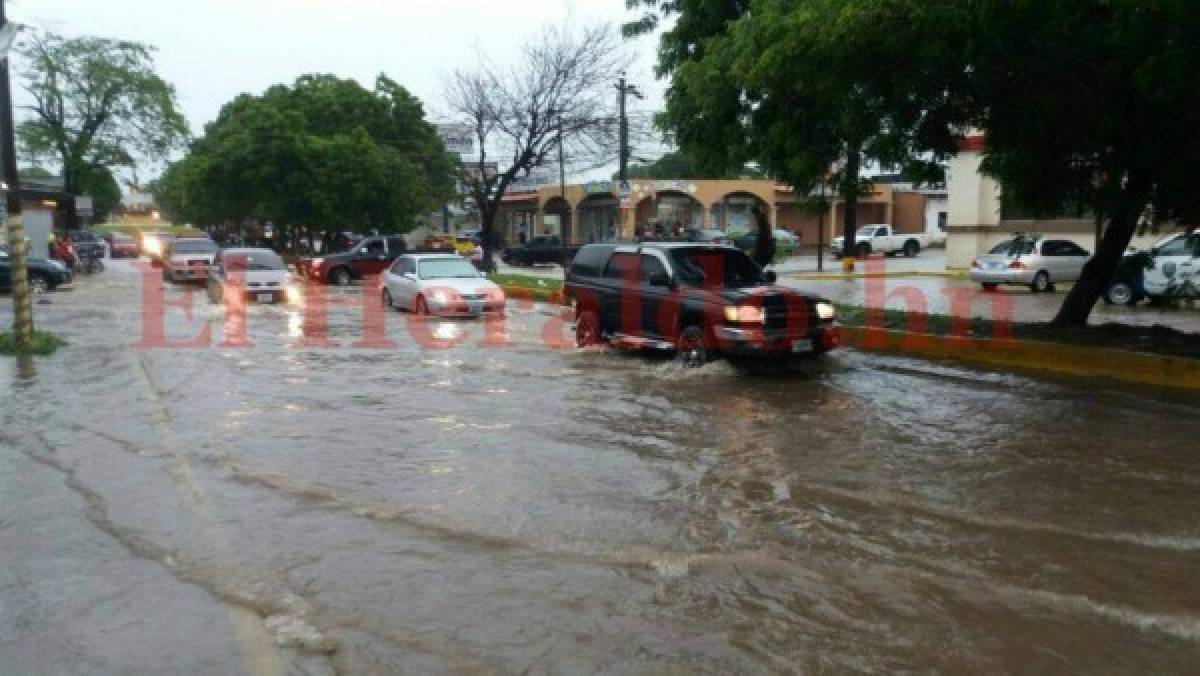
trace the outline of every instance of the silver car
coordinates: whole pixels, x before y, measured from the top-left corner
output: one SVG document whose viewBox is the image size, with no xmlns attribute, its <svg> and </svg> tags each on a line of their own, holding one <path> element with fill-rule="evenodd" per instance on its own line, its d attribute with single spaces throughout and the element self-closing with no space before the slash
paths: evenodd
<svg viewBox="0 0 1200 676">
<path fill-rule="evenodd" d="M 384 273 L 382 299 L 383 305 L 408 310 L 419 315 L 474 317 L 486 314 L 502 314 L 505 308 L 506 298 L 502 289 L 482 275 L 467 259 L 455 254 L 409 254 L 398 257 L 389 269 Z"/>
<path fill-rule="evenodd" d="M 985 255 L 977 257 L 971 264 L 970 279 L 979 283 L 987 290 L 995 290 L 1000 284 L 1028 286 L 1035 292 L 1053 291 L 1055 282 L 1075 281 L 1080 278 L 1084 266 L 1091 257 L 1090 253 L 1069 240 L 1047 239 L 1036 236 L 1017 236 L 998 244 Z"/>
<path fill-rule="evenodd" d="M 178 283 L 187 282 L 204 282 L 208 276 L 208 270 L 219 250 L 217 246 L 212 240 L 204 238 L 186 238 L 172 240 L 167 243 L 163 252 L 163 280 Z"/>
</svg>

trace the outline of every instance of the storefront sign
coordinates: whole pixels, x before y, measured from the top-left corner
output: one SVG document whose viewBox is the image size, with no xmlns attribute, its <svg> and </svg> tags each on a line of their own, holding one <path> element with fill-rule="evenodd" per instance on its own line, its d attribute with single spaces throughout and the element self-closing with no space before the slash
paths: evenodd
<svg viewBox="0 0 1200 676">
<path fill-rule="evenodd" d="M 694 184 L 690 184 L 686 181 L 678 180 L 665 180 L 655 182 L 655 191 L 675 191 L 689 193 L 694 193 L 697 189 Z"/>
<path fill-rule="evenodd" d="M 609 194 L 613 192 L 613 181 L 592 181 L 584 184 L 585 193 L 590 194 L 599 194 L 597 193 Z"/>
<path fill-rule="evenodd" d="M 473 129 L 468 125 L 443 124 L 437 126 L 437 132 L 442 139 L 447 151 L 454 154 L 463 155 L 473 154 L 475 149 L 475 138 Z"/>
</svg>

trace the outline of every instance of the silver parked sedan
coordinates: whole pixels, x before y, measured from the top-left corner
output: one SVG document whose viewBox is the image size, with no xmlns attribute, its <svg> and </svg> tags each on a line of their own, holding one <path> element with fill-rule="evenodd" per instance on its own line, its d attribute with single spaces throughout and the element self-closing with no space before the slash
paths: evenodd
<svg viewBox="0 0 1200 676">
<path fill-rule="evenodd" d="M 1021 235 L 999 243 L 986 254 L 978 257 L 972 263 L 969 275 L 972 280 L 981 283 L 985 290 L 995 290 L 1000 284 L 1028 286 L 1035 292 L 1053 291 L 1055 282 L 1079 280 L 1084 266 L 1091 257 L 1090 253 L 1069 240 L 1047 239 L 1036 236 L 1025 236 Z"/>
</svg>

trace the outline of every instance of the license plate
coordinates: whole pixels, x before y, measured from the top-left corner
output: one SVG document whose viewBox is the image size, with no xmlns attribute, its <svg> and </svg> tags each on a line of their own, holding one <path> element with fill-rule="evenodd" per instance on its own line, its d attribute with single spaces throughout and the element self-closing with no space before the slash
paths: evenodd
<svg viewBox="0 0 1200 676">
<path fill-rule="evenodd" d="M 270 293 L 260 293 L 255 297 L 259 303 L 272 303 L 274 300 L 274 295 Z"/>
<path fill-rule="evenodd" d="M 1000 262 L 990 262 L 989 265 L 989 269 L 997 270 L 1005 268 L 1005 264 Z"/>
<path fill-rule="evenodd" d="M 468 305 L 469 312 L 472 314 L 481 314 L 484 309 L 484 304 L 481 302 L 469 302 Z"/>
<path fill-rule="evenodd" d="M 809 352 L 813 350 L 813 342 L 811 339 L 793 340 L 792 347 L 792 351 L 796 353 L 803 352 Z"/>
</svg>

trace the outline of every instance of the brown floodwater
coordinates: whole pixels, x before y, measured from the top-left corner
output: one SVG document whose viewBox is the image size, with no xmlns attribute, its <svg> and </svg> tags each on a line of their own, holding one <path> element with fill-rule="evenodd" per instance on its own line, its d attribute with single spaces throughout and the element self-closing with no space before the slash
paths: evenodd
<svg viewBox="0 0 1200 676">
<path fill-rule="evenodd" d="M 340 347 L 294 348 L 313 328 L 293 306 L 251 307 L 246 321 L 251 347 L 219 347 L 224 312 L 197 295 L 191 320 L 169 309 L 166 334 L 181 339 L 213 326 L 211 346 L 185 349 L 131 349 L 144 327 L 136 275 L 119 262 L 36 308 L 39 320 L 71 343 L 54 357 L 0 366 L 0 673 L 66 672 L 527 673 L 764 673 L 874 671 L 973 672 L 1194 672 L 1200 655 L 1200 404 L 1195 397 L 1084 381 L 1051 380 L 847 351 L 782 372 L 742 373 L 721 362 L 690 372 L 654 356 L 553 348 L 544 335 L 560 335 L 548 306 L 511 306 L 502 347 L 485 347 L 480 324 L 430 320 L 414 330 L 461 346 L 421 348 L 405 314 L 386 315 L 387 349 L 346 348 L 363 334 L 356 290 L 333 290 L 327 334 Z"/>
</svg>

